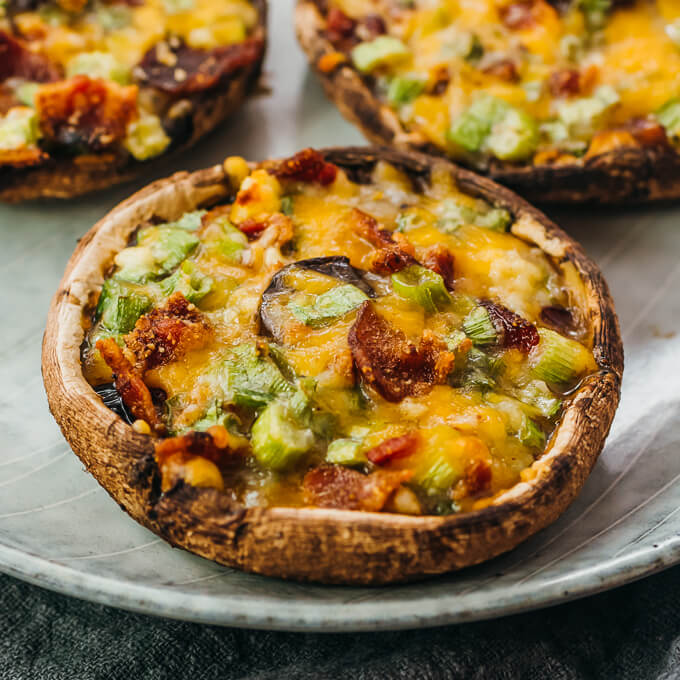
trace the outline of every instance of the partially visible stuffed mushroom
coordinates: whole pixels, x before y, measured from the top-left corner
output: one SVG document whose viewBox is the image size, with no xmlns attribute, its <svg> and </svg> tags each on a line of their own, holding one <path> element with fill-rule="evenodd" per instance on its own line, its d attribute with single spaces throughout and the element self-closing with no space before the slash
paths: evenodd
<svg viewBox="0 0 680 680">
<path fill-rule="evenodd" d="M 677 74 L 680 70 L 680 18 L 647 0 L 628 2 L 551 2 L 547 0 L 487 0 L 463 6 L 443 0 L 436 3 L 377 0 L 360 4 L 349 0 L 298 0 L 296 23 L 298 38 L 327 92 L 343 114 L 375 142 L 438 153 L 492 177 L 535 201 L 612 203 L 676 198 L 680 193 L 680 105 Z"/>
</svg>

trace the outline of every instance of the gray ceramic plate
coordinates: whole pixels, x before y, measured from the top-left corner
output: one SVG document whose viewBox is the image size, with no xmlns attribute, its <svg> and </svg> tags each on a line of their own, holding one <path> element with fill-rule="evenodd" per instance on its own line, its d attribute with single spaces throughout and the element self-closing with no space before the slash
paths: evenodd
<svg viewBox="0 0 680 680">
<path fill-rule="evenodd" d="M 293 630 L 373 630 L 430 625 L 495 616 L 554 603 L 615 586 L 680 561 L 680 339 L 676 335 L 680 329 L 680 209 L 625 210 L 614 214 L 586 212 L 557 216 L 601 265 L 611 285 L 622 324 L 627 361 L 621 405 L 606 449 L 577 501 L 560 520 L 515 551 L 480 567 L 418 584 L 376 589 L 306 586 L 235 572 L 172 548 L 130 520 L 85 471 L 65 443 L 48 412 L 40 375 L 40 346 L 48 303 L 78 237 L 136 186 L 127 186 L 74 203 L 47 203 L 0 208 L 0 288 L 3 300 L 0 364 L 0 570 L 70 595 L 147 613 L 217 624 Z M 288 154 L 305 146 L 361 143 L 360 139 L 323 98 L 294 41 L 291 25 L 292 0 L 273 0 L 271 23 L 274 34 L 267 64 L 273 96 L 258 98 L 236 117 L 230 130 L 216 135 L 177 164 L 191 169 L 205 166 L 233 153 L 254 159 Z"/>
</svg>

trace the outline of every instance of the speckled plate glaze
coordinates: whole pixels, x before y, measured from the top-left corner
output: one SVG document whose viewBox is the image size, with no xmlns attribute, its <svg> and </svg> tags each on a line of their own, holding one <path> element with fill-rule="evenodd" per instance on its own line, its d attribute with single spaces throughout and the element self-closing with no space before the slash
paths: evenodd
<svg viewBox="0 0 680 680">
<path fill-rule="evenodd" d="M 3 304 L 0 369 L 0 569 L 28 581 L 78 597 L 145 613 L 216 624 L 288 630 L 344 631 L 407 628 L 492 617 L 551 604 L 619 585 L 680 561 L 680 227 L 680 208 L 655 208 L 604 213 L 588 211 L 554 215 L 600 264 L 611 286 L 621 322 L 626 353 L 622 400 L 607 446 L 580 496 L 559 521 L 512 552 L 484 565 L 417 584 L 370 589 L 300 585 L 237 572 L 173 549 L 129 519 L 94 481 L 66 445 L 48 411 L 40 374 L 40 346 L 48 304 L 79 235 L 138 185 L 130 185 L 70 204 L 53 202 L 0 208 L 0 287 Z M 292 0 L 275 0 L 270 24 L 275 27 L 267 68 L 274 95 L 249 102 L 227 130 L 213 136 L 178 164 L 189 169 L 204 167 L 234 153 L 254 159 L 287 155 L 307 145 L 358 144 L 362 141 L 325 100 L 294 41 L 292 30 Z"/>
</svg>

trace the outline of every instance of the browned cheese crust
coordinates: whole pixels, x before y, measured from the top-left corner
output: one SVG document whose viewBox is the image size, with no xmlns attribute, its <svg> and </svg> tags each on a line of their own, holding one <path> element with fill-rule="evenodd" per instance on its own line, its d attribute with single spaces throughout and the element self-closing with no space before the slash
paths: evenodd
<svg viewBox="0 0 680 680">
<path fill-rule="evenodd" d="M 51 159 L 49 163 L 33 168 L 0 168 L 0 201 L 17 202 L 39 198 L 70 198 L 109 187 L 135 178 L 144 172 L 153 172 L 167 165 L 169 158 L 192 146 L 199 140 L 213 130 L 239 108 L 247 96 L 253 91 L 259 78 L 266 49 L 267 31 L 267 0 L 251 0 L 258 11 L 258 24 L 251 37 L 262 42 L 262 49 L 259 59 L 240 71 L 236 77 L 227 79 L 224 85 L 207 91 L 184 96 L 191 104 L 192 135 L 178 147 L 149 161 L 142 162 L 127 157 L 122 160 L 114 154 L 77 156 L 73 158 Z"/>
<path fill-rule="evenodd" d="M 418 154 L 379 149 L 348 148 L 323 150 L 326 159 L 346 170 L 351 176 L 368 179 L 376 160 L 382 159 L 397 166 L 417 182 L 427 181 L 434 163 L 446 168 L 464 191 L 509 210 L 514 214 L 513 234 L 541 248 L 557 264 L 571 263 L 582 288 L 582 307 L 592 329 L 593 353 L 600 370 L 583 381 L 568 405 L 546 451 L 532 466 L 533 478 L 506 490 L 485 509 L 445 517 L 401 515 L 316 508 L 243 508 L 218 491 L 181 485 L 162 495 L 152 438 L 137 433 L 104 405 L 83 376 L 80 355 L 85 320 L 116 252 L 125 246 L 131 233 L 140 222 L 154 216 L 169 221 L 188 211 L 223 200 L 235 191 L 221 166 L 189 174 L 184 172 L 154 183 L 123 202 L 89 231 L 73 254 L 51 306 L 44 341 L 42 367 L 50 407 L 70 445 L 106 490 L 133 518 L 175 545 L 229 566 L 271 576 L 328 583 L 377 584 L 413 580 L 479 563 L 510 549 L 556 519 L 578 494 L 604 443 L 618 403 L 623 362 L 622 345 L 612 299 L 599 270 L 574 241 L 547 218 L 511 192 L 447 162 Z"/>
<path fill-rule="evenodd" d="M 680 156 L 671 145 L 623 147 L 587 158 L 581 163 L 568 165 L 532 164 L 512 164 L 493 160 L 487 170 L 488 176 L 516 191 L 532 202 L 547 203 L 590 203 L 613 204 L 668 200 L 680 197 Z M 372 143 L 389 145 L 398 149 L 419 151 L 436 155 L 445 155 L 443 151 L 429 142 L 420 134 L 406 130 L 394 112 L 379 101 L 368 83 L 354 67 L 345 60 L 325 73 L 318 68 L 319 58 L 337 51 L 325 36 L 324 22 L 315 0 L 297 0 L 295 22 L 298 39 L 327 94 L 346 119 L 355 124 Z"/>
</svg>

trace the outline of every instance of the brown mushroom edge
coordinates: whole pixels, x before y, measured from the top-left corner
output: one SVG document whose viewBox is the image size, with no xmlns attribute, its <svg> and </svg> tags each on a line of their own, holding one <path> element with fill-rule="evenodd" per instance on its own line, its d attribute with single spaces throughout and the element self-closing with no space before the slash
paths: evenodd
<svg viewBox="0 0 680 680">
<path fill-rule="evenodd" d="M 489 166 L 487 175 L 517 192 L 528 200 L 541 203 L 589 203 L 614 204 L 669 200 L 680 197 L 680 155 L 670 147 L 641 147 L 624 147 L 588 158 L 583 163 L 558 165 L 509 164 L 495 161 Z M 337 51 L 324 35 L 323 20 L 315 0 L 297 0 L 295 20 L 298 39 L 322 84 L 327 95 L 346 119 L 360 128 L 365 137 L 373 143 L 386 144 L 399 149 L 419 151 L 442 156 L 447 155 L 419 134 L 406 130 L 394 112 L 380 101 L 360 74 L 345 61 L 326 74 L 316 67 L 322 55 Z"/>
<path fill-rule="evenodd" d="M 545 453 L 533 464 L 534 478 L 506 490 L 485 509 L 444 517 L 421 517 L 312 508 L 244 508 L 216 490 L 194 488 L 183 484 L 162 495 L 152 438 L 139 434 L 105 406 L 83 376 L 80 354 L 85 316 L 92 308 L 114 255 L 127 244 L 129 235 L 139 222 L 154 216 L 167 220 L 177 219 L 184 212 L 212 204 L 236 193 L 220 165 L 190 174 L 183 172 L 153 183 L 119 205 L 84 236 L 71 258 L 50 309 L 43 346 L 42 369 L 50 408 L 70 445 L 96 479 L 133 518 L 174 545 L 229 566 L 266 575 L 306 581 L 352 584 L 381 584 L 418 579 L 482 562 L 510 549 L 556 519 L 576 497 L 604 445 L 619 399 L 623 354 L 617 318 L 607 285 L 595 264 L 585 254 L 582 248 L 545 216 L 508 190 L 438 158 L 380 148 L 335 148 L 321 153 L 356 178 L 366 177 L 377 160 L 386 160 L 405 171 L 416 183 L 426 181 L 434 164 L 449 170 L 462 190 L 510 210 L 515 218 L 512 230 L 517 236 L 540 247 L 558 267 L 569 269 L 592 328 L 593 350 L 600 371 L 584 380 L 570 401 Z"/>
<path fill-rule="evenodd" d="M 169 159 L 195 144 L 238 109 L 257 84 L 266 50 L 267 31 L 266 27 L 267 9 L 266 0 L 252 0 L 258 14 L 258 24 L 253 33 L 253 37 L 262 39 L 263 45 L 259 59 L 223 84 L 206 92 L 184 97 L 192 102 L 191 122 L 192 126 L 192 135 L 179 146 L 148 161 L 137 161 L 131 158 L 123 162 L 117 158 L 111 160 L 95 156 L 52 159 L 45 164 L 35 168 L 21 169 L 6 168 L 0 169 L 0 201 L 12 203 L 39 198 L 70 198 L 106 188 L 133 179 L 146 172 L 153 172 L 167 165 Z"/>
</svg>

